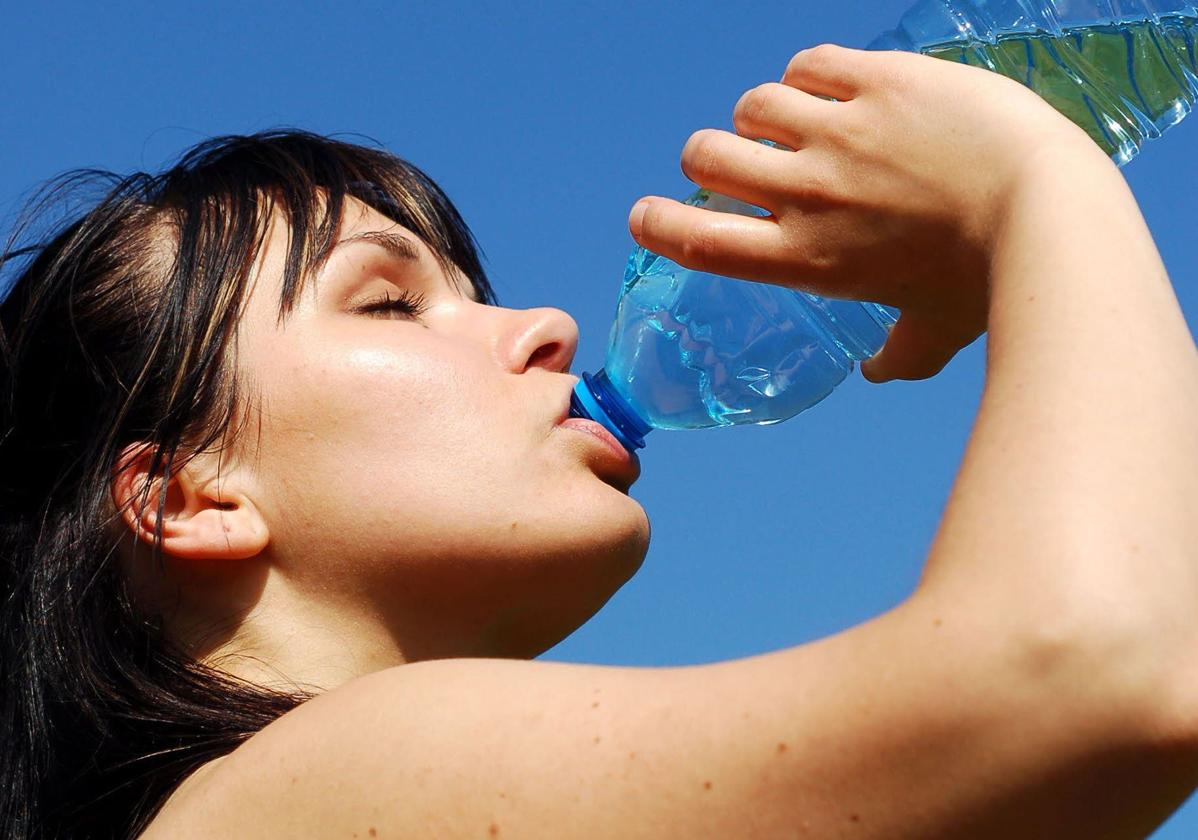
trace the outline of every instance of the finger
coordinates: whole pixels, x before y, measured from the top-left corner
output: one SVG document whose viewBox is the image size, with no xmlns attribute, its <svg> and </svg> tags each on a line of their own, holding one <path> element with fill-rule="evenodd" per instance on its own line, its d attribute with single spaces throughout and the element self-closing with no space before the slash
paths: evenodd
<svg viewBox="0 0 1198 840">
<path fill-rule="evenodd" d="M 733 114 L 733 122 L 738 134 L 744 137 L 767 139 L 796 149 L 806 147 L 821 130 L 843 117 L 843 112 L 835 110 L 842 105 L 820 99 L 794 87 L 778 83 L 767 83 L 747 91 L 736 104 Z"/>
<path fill-rule="evenodd" d="M 800 160 L 794 151 L 777 149 L 725 131 L 708 129 L 697 132 L 690 137 L 682 152 L 681 163 L 683 173 L 699 186 L 772 211 L 777 210 L 781 197 L 792 197 L 798 191 L 802 178 L 799 168 Z"/>
<path fill-rule="evenodd" d="M 867 84 L 867 68 L 859 50 L 854 50 L 834 44 L 821 44 L 798 53 L 790 60 L 782 79 L 782 83 L 817 96 L 822 95 L 845 101 L 856 98 Z"/>
<path fill-rule="evenodd" d="M 781 233 L 773 219 L 717 212 L 683 204 L 674 200 L 654 197 L 643 199 L 635 205 L 629 219 L 630 231 L 638 244 L 687 268 L 728 276 L 767 281 L 784 277 L 786 266 L 780 257 L 783 251 Z"/>
<path fill-rule="evenodd" d="M 893 326 L 882 349 L 872 357 L 861 364 L 862 375 L 870 382 L 881 383 L 895 379 L 918 380 L 930 378 L 940 372 L 961 348 L 943 337 L 943 328 L 938 328 L 935 322 L 910 312 L 904 312 Z"/>
</svg>

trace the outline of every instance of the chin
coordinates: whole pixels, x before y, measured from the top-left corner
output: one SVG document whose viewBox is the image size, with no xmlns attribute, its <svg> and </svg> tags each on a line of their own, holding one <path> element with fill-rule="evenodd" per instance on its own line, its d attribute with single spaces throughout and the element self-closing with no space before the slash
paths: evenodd
<svg viewBox="0 0 1198 840">
<path fill-rule="evenodd" d="M 611 595 L 638 571 L 645 558 L 651 537 L 650 523 L 643 507 L 636 501 L 621 491 L 610 488 L 588 509 L 575 511 L 569 542 L 573 544 L 568 549 L 567 564 L 577 570 L 581 558 L 589 558 L 589 562 L 604 579 L 615 582 Z"/>
<path fill-rule="evenodd" d="M 553 546 L 548 552 L 543 551 L 534 571 L 522 581 L 518 607 L 510 611 L 494 637 L 500 641 L 500 657 L 530 659 L 553 647 L 594 616 L 643 565 L 650 540 L 650 524 L 643 508 L 634 500 L 621 494 L 622 501 L 607 499 L 600 510 L 593 507 L 558 520 L 553 535 L 543 534 Z"/>
</svg>

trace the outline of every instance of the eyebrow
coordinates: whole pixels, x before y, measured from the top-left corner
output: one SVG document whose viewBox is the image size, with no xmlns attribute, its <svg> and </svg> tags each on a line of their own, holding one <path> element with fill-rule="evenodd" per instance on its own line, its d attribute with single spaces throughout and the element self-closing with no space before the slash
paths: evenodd
<svg viewBox="0 0 1198 840">
<path fill-rule="evenodd" d="M 306 273 L 312 277 L 318 276 L 324 269 L 335 253 L 343 247 L 360 242 L 370 242 L 383 248 L 394 257 L 404 261 L 419 261 L 419 254 L 417 248 L 410 240 L 400 235 L 383 231 L 370 231 L 354 235 L 338 241 L 322 255 L 311 262 Z"/>
<path fill-rule="evenodd" d="M 416 262 L 420 260 L 419 250 L 410 238 L 398 234 L 385 231 L 368 231 L 339 240 L 313 268 L 315 273 L 319 272 L 339 248 L 360 242 L 367 242 L 378 245 L 400 261 Z M 479 294 L 472 281 L 465 284 L 471 294 L 471 299 L 478 300 Z"/>
<path fill-rule="evenodd" d="M 363 241 L 373 243 L 380 246 L 393 256 L 403 261 L 414 261 L 419 260 L 419 253 L 417 248 L 411 240 L 398 234 L 381 231 L 369 231 L 340 240 L 329 252 L 329 256 L 343 246 Z"/>
</svg>

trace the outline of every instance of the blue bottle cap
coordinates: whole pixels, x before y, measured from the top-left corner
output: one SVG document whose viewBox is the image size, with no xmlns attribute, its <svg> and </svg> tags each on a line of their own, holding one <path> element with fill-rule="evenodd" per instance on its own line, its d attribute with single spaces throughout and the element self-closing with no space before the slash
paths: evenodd
<svg viewBox="0 0 1198 840">
<path fill-rule="evenodd" d="M 571 416 L 592 420 L 601 424 L 630 452 L 644 447 L 644 436 L 650 429 L 614 391 L 605 373 L 601 371 L 598 377 L 585 373 L 574 388 L 571 401 Z"/>
</svg>

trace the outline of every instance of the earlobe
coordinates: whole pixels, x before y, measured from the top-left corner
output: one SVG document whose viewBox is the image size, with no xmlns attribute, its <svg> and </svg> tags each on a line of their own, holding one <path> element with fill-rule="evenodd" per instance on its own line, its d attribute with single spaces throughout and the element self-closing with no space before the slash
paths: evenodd
<svg viewBox="0 0 1198 840">
<path fill-rule="evenodd" d="M 231 485 L 228 474 L 222 475 L 220 483 L 201 474 L 193 459 L 177 473 L 171 473 L 165 500 L 161 500 L 162 485 L 161 476 L 151 479 L 148 472 L 151 451 L 142 445 L 133 445 L 125 450 L 114 472 L 112 490 L 114 502 L 126 526 L 144 543 L 153 546 L 156 526 L 160 527 L 163 552 L 175 557 L 196 560 L 228 560 L 245 559 L 260 554 L 269 543 L 269 529 L 258 508 L 248 496 Z M 162 518 L 159 525 L 158 511 L 161 502 Z M 144 493 L 148 481 L 150 492 Z"/>
</svg>

